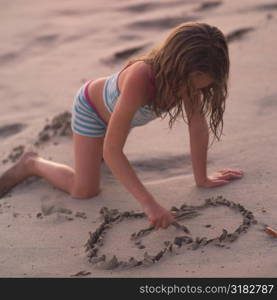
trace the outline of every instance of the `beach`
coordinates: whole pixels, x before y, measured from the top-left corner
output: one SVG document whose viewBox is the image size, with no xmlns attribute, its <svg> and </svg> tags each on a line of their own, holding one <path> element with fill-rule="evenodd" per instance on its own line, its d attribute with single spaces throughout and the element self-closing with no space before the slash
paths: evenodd
<svg viewBox="0 0 277 300">
<path fill-rule="evenodd" d="M 101 208 L 116 209 L 120 212 L 141 212 L 141 207 L 136 200 L 112 174 L 104 161 L 101 167 L 101 194 L 88 200 L 77 200 L 58 190 L 42 179 L 30 178 L 15 188 L 0 200 L 0 277 L 211 277 L 276 277 L 276 259 L 277 239 L 265 233 L 263 229 L 267 225 L 277 230 L 276 155 L 277 69 L 276 49 L 277 45 L 277 2 L 252 0 L 214 1 L 164 1 L 121 0 L 117 1 L 49 1 L 44 3 L 33 0 L 19 1 L 0 0 L 1 12 L 0 43 L 0 97 L 1 101 L 0 120 L 0 175 L 13 165 L 25 150 L 32 149 L 38 152 L 42 157 L 73 166 L 73 151 L 71 134 L 68 129 L 73 98 L 82 84 L 88 80 L 109 75 L 120 70 L 129 59 L 148 51 L 162 40 L 172 28 L 182 22 L 193 21 L 205 22 L 220 28 L 228 40 L 231 64 L 230 83 L 224 118 L 224 133 L 220 142 L 214 142 L 208 149 L 208 174 L 223 168 L 244 170 L 243 178 L 221 187 L 209 189 L 196 187 L 191 166 L 188 126 L 181 118 L 170 131 L 168 124 L 169 118 L 155 120 L 146 125 L 132 130 L 125 145 L 124 152 L 141 180 L 163 206 L 169 209 L 173 206 L 179 208 L 184 204 L 192 206 L 202 205 L 206 199 L 220 197 L 240 204 L 255 217 L 256 222 L 235 240 L 221 246 L 208 244 L 192 250 L 184 247 L 148 266 L 106 269 L 89 261 L 85 246 L 90 237 L 103 221 L 100 212 Z M 172 240 L 180 233 L 172 225 L 166 230 L 154 231 L 142 239 L 146 248 L 138 249 L 130 239 L 131 234 L 150 225 L 146 218 L 130 219 L 113 225 L 106 234 L 100 252 L 123 260 L 159 252 L 165 241 Z M 189 228 L 192 237 L 218 237 L 224 229 L 232 233 L 242 222 L 242 215 L 226 206 L 216 206 L 201 210 L 201 215 L 180 222 Z"/>
</svg>

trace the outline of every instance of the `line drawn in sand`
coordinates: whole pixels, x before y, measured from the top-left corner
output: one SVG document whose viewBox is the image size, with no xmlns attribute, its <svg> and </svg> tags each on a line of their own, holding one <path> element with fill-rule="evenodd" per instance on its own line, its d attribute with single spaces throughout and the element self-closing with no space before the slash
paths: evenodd
<svg viewBox="0 0 277 300">
<path fill-rule="evenodd" d="M 224 247 L 229 243 L 233 242 L 239 238 L 241 234 L 246 233 L 252 224 L 258 224 L 252 212 L 248 210 L 240 204 L 228 200 L 219 195 L 218 197 L 206 199 L 204 204 L 199 206 L 191 206 L 184 204 L 179 208 L 175 207 L 170 208 L 177 214 L 175 216 L 176 222 L 172 224 L 183 235 L 176 235 L 172 241 L 164 241 L 164 247 L 157 253 L 150 256 L 146 251 L 142 259 L 137 259 L 133 257 L 126 261 L 120 260 L 114 255 L 108 257 L 104 254 L 100 255 L 99 253 L 104 243 L 105 237 L 111 227 L 127 219 L 134 218 L 146 218 L 145 213 L 141 212 L 136 213 L 132 211 L 120 212 L 116 209 L 110 209 L 103 207 L 100 211 L 103 221 L 97 229 L 93 233 L 89 232 L 90 236 L 85 246 L 89 262 L 102 269 L 108 270 L 118 268 L 129 268 L 141 266 L 148 266 L 156 263 L 162 259 L 166 254 L 177 254 L 179 249 L 187 247 L 186 250 L 195 250 L 208 245 L 212 245 L 220 247 Z M 200 212 L 209 207 L 217 207 L 220 206 L 225 206 L 241 214 L 242 216 L 242 222 L 234 232 L 229 232 L 224 228 L 221 234 L 217 237 L 210 239 L 206 237 L 193 237 L 187 227 L 178 223 L 180 221 L 196 217 L 201 214 Z M 130 237 L 131 241 L 140 249 L 145 249 L 142 238 L 154 231 L 155 227 L 151 226 L 134 233 Z M 264 224 L 264 229 L 268 226 Z"/>
</svg>

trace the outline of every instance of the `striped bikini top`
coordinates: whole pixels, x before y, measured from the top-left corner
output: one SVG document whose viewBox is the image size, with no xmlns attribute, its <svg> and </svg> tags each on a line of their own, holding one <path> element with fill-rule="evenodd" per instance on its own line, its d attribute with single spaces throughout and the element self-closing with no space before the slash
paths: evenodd
<svg viewBox="0 0 277 300">
<path fill-rule="evenodd" d="M 103 95 L 104 103 L 109 112 L 112 113 L 116 104 L 117 101 L 120 94 L 120 92 L 117 84 L 119 75 L 124 69 L 122 69 L 122 70 L 115 73 L 106 79 L 103 90 Z M 133 118 L 131 123 L 131 127 L 141 126 L 157 118 L 155 112 L 151 109 L 149 105 L 144 105 L 139 108 L 135 114 Z"/>
</svg>

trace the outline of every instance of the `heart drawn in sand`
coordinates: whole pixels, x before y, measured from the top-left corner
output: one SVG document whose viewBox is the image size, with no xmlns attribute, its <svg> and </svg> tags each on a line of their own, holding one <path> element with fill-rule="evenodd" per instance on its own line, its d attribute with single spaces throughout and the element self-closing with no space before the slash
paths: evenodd
<svg viewBox="0 0 277 300">
<path fill-rule="evenodd" d="M 151 256 L 145 251 L 143 259 L 138 260 L 132 256 L 128 261 L 119 261 L 115 255 L 108 259 L 105 254 L 99 255 L 99 250 L 103 245 L 105 236 L 110 228 L 114 225 L 127 219 L 134 218 L 146 218 L 145 213 L 136 213 L 132 211 L 122 213 L 115 209 L 101 208 L 100 213 L 104 220 L 96 230 L 96 231 L 92 233 L 90 231 L 90 237 L 85 245 L 89 260 L 93 264 L 95 264 L 99 267 L 105 269 L 114 269 L 118 267 L 124 268 L 129 267 L 144 266 L 153 264 L 159 261 L 168 253 L 175 254 L 178 249 L 187 245 L 189 250 L 195 250 L 208 244 L 217 246 L 224 247 L 226 243 L 234 242 L 242 233 L 246 232 L 251 225 L 257 223 L 253 215 L 253 213 L 247 210 L 240 204 L 227 200 L 221 196 L 216 197 L 218 198 L 210 198 L 206 199 L 204 204 L 199 206 L 189 206 L 185 204 L 180 207 L 181 208 L 172 207 L 171 210 L 176 212 L 175 219 L 179 221 L 198 216 L 200 211 L 209 207 L 226 206 L 242 214 L 243 218 L 242 223 L 234 232 L 230 233 L 227 230 L 223 229 L 221 234 L 215 238 L 209 239 L 206 237 L 192 237 L 188 228 L 187 227 L 176 222 L 172 224 L 182 235 L 175 236 L 173 240 L 164 242 L 164 247 L 157 253 Z M 142 244 L 142 238 L 152 232 L 155 228 L 152 226 L 132 234 L 130 238 L 138 248 L 146 248 Z"/>
</svg>

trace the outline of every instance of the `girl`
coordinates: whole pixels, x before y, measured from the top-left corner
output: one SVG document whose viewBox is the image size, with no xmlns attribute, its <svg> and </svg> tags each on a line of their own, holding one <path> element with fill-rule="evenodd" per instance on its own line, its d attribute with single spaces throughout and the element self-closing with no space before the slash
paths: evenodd
<svg viewBox="0 0 277 300">
<path fill-rule="evenodd" d="M 169 125 L 171 129 L 177 117 L 181 115 L 185 121 L 184 110 L 186 114 L 189 131 L 193 171 L 196 185 L 200 187 L 213 187 L 227 184 L 229 180 L 242 177 L 242 172 L 228 169 L 221 170 L 208 177 L 206 171 L 209 129 L 218 141 L 223 130 L 223 116 L 227 94 L 227 85 L 229 73 L 229 57 L 227 44 L 223 34 L 219 29 L 204 23 L 182 23 L 172 30 L 163 43 L 148 54 L 128 62 L 124 69 L 108 77 L 104 77 L 90 81 L 83 85 L 77 93 L 73 104 L 72 115 L 72 125 L 74 145 L 74 168 L 43 159 L 33 152 L 26 152 L 17 164 L 4 173 L 0 179 L 0 197 L 14 186 L 29 176 L 41 176 L 57 187 L 68 193 L 73 197 L 82 199 L 97 196 L 100 191 L 100 169 L 102 157 L 115 176 L 139 202 L 147 215 L 151 224 L 158 228 L 165 228 L 174 221 L 174 216 L 168 210 L 161 206 L 138 178 L 123 151 L 124 144 L 131 129 L 136 126 L 141 126 L 158 117 L 170 116 Z"/>
</svg>

